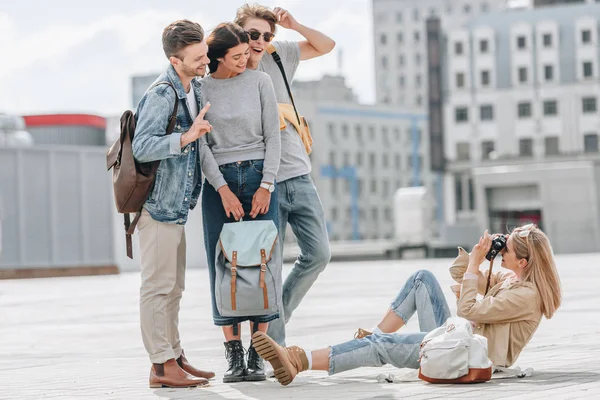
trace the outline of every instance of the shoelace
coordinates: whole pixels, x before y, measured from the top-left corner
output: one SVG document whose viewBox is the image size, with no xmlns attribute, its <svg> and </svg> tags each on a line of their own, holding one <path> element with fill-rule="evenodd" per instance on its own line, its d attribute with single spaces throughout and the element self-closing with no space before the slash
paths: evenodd
<svg viewBox="0 0 600 400">
<path fill-rule="evenodd" d="M 261 359 L 260 357 L 252 345 L 251 345 L 247 351 L 248 366 L 253 366 L 258 364 Z"/>
<path fill-rule="evenodd" d="M 241 344 L 236 344 L 230 348 L 232 349 L 226 348 L 225 355 L 226 357 L 229 361 L 229 368 L 230 368 L 235 364 L 239 364 L 243 363 L 244 359 L 244 356 L 247 351 L 246 350 Z M 232 354 L 230 359 L 230 351 Z"/>
</svg>

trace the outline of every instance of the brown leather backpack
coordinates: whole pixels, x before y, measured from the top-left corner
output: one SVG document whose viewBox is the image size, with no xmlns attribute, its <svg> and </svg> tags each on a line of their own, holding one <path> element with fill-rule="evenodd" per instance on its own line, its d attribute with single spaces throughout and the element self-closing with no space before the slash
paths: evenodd
<svg viewBox="0 0 600 400">
<path fill-rule="evenodd" d="M 113 169 L 113 184 L 115 204 L 118 212 L 124 214 L 124 222 L 126 234 L 126 242 L 127 256 L 133 260 L 132 243 L 132 235 L 141 215 L 141 211 L 153 188 L 156 173 L 161 161 L 142 163 L 137 162 L 133 156 L 132 143 L 134 137 L 136 125 L 135 117 L 132 111 L 128 110 L 122 114 L 120 121 L 120 138 L 116 140 L 107 152 L 107 170 Z M 169 85 L 175 93 L 175 104 L 165 134 L 170 135 L 173 131 L 175 126 L 178 108 L 178 96 L 172 84 L 168 82 L 158 82 L 149 89 L 162 84 Z M 130 221 L 130 213 L 136 213 L 134 220 Z"/>
</svg>

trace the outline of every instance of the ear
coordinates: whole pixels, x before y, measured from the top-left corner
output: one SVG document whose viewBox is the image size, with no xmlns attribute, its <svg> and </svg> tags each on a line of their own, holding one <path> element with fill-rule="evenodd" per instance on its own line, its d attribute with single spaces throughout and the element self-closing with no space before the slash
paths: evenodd
<svg viewBox="0 0 600 400">
<path fill-rule="evenodd" d="M 182 61 L 176 57 L 172 56 L 170 57 L 169 58 L 169 62 L 172 64 L 170 65 L 176 66 Z"/>
<path fill-rule="evenodd" d="M 527 267 L 528 263 L 528 261 L 524 258 L 523 258 L 518 261 L 518 265 L 521 269 L 525 269 Z"/>
</svg>

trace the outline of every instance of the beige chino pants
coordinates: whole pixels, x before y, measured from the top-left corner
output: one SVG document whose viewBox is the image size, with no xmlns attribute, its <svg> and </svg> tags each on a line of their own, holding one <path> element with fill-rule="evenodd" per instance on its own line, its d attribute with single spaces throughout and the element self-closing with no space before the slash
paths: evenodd
<svg viewBox="0 0 600 400">
<path fill-rule="evenodd" d="M 154 220 L 147 211 L 143 210 L 138 225 L 140 248 L 141 271 L 140 308 L 140 319 L 143 342 L 152 363 L 163 363 L 170 359 L 179 358 L 182 352 L 178 328 L 178 315 L 180 307 L 180 301 L 185 287 L 186 243 L 184 226 L 159 222 Z"/>
</svg>

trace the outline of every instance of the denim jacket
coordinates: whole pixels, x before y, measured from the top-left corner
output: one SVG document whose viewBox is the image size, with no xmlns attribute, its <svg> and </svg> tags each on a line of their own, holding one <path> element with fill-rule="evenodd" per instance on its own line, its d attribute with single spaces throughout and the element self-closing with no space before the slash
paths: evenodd
<svg viewBox="0 0 600 400">
<path fill-rule="evenodd" d="M 193 122 L 184 88 L 172 65 L 154 82 L 167 81 L 172 83 L 177 93 L 177 100 L 171 87 L 167 85 L 159 85 L 147 91 L 139 102 L 136 113 L 136 129 L 132 145 L 133 155 L 138 162 L 148 162 L 161 160 L 156 176 L 154 187 L 144 207 L 156 221 L 180 224 L 186 224 L 189 210 L 196 206 L 201 189 L 201 171 L 198 141 L 194 141 L 182 149 L 180 145 L 181 135 L 189 130 Z M 172 113 L 175 99 L 179 102 L 175 129 L 170 135 L 166 135 L 168 119 Z M 198 110 L 202 109 L 201 100 L 200 82 L 193 78 L 191 85 L 198 103 Z"/>
</svg>

